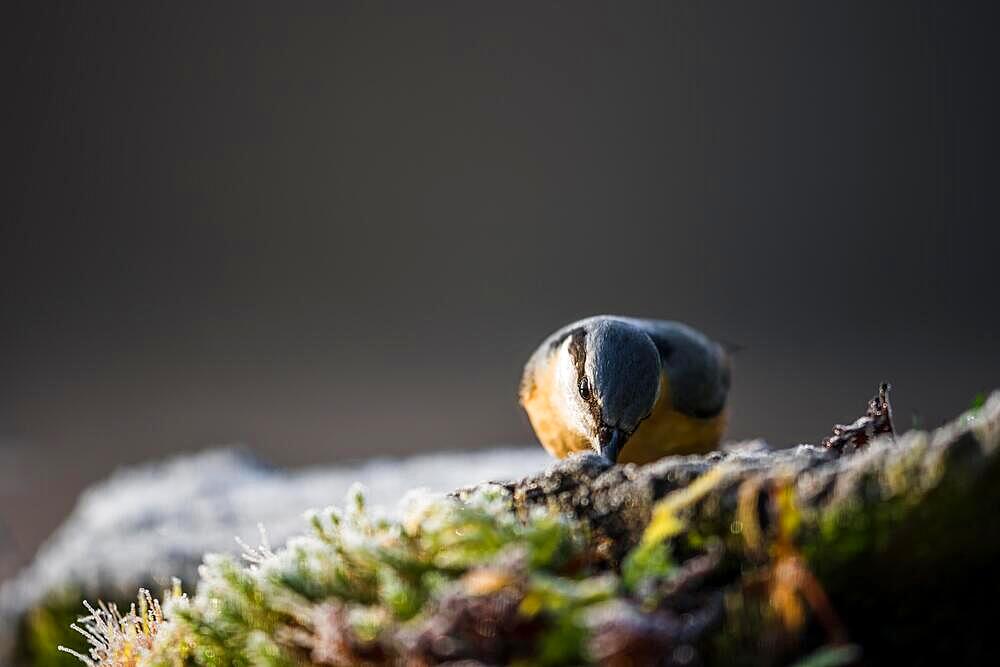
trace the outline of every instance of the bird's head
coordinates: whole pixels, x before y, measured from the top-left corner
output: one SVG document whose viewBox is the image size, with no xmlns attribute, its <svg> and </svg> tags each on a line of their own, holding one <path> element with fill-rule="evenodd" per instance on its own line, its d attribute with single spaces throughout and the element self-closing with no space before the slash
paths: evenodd
<svg viewBox="0 0 1000 667">
<path fill-rule="evenodd" d="M 586 323 L 570 332 L 559 346 L 556 373 L 559 399 L 566 422 L 589 441 L 595 450 L 615 462 L 624 445 L 643 419 L 649 416 L 658 397 L 661 364 L 657 348 L 646 333 L 626 322 L 606 319 Z"/>
</svg>

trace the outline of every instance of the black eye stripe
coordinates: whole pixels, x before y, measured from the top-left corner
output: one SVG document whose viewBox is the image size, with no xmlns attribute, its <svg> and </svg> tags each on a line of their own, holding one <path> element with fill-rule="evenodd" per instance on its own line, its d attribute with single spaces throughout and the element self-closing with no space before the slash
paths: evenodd
<svg viewBox="0 0 1000 667">
<path fill-rule="evenodd" d="M 568 351 L 573 361 L 579 377 L 583 377 L 586 358 L 586 349 L 585 345 L 586 335 L 586 331 L 580 327 L 569 332 L 568 336 L 569 338 Z"/>
</svg>

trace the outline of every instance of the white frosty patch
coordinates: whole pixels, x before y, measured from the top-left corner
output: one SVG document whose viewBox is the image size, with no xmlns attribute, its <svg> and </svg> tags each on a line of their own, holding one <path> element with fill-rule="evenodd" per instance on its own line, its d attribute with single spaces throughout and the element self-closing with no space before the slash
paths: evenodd
<svg viewBox="0 0 1000 667">
<path fill-rule="evenodd" d="M 432 454 L 403 459 L 381 459 L 350 466 L 314 468 L 293 472 L 266 468 L 248 455 L 232 450 L 217 450 L 117 471 L 111 478 L 83 492 L 72 514 L 39 551 L 33 563 L 14 578 L 0 585 L 0 664 L 9 654 L 18 617 L 52 590 L 75 589 L 92 599 L 99 596 L 130 600 L 139 586 L 154 583 L 168 589 L 171 576 L 179 576 L 190 586 L 194 581 L 196 569 L 205 552 L 241 553 L 236 537 L 257 544 L 260 524 L 266 527 L 268 538 L 275 547 L 308 528 L 302 513 L 308 508 L 342 504 L 353 483 L 363 484 L 367 503 L 394 512 L 407 491 L 420 486 L 439 493 L 483 481 L 513 479 L 541 469 L 551 461 L 540 447 Z"/>
</svg>

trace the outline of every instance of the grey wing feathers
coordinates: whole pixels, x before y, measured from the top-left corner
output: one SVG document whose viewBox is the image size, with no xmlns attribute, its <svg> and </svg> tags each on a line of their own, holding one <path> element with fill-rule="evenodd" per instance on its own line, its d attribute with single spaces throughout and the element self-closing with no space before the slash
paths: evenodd
<svg viewBox="0 0 1000 667">
<path fill-rule="evenodd" d="M 728 355 L 722 347 L 696 330 L 679 322 L 623 318 L 642 328 L 652 339 L 658 350 L 670 381 L 671 396 L 675 409 L 687 415 L 702 418 L 714 417 L 724 409 L 730 383 L 730 371 Z"/>
</svg>

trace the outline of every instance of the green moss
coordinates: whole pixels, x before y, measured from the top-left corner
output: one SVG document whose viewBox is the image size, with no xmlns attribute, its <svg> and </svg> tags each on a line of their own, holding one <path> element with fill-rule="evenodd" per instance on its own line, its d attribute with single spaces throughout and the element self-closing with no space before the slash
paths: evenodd
<svg viewBox="0 0 1000 667">
<path fill-rule="evenodd" d="M 838 667 L 857 663 L 862 654 L 859 648 L 853 645 L 838 645 L 836 646 L 825 646 L 794 664 L 793 667 Z"/>
<path fill-rule="evenodd" d="M 70 624 L 75 623 L 81 612 L 79 593 L 67 591 L 51 595 L 40 605 L 28 612 L 23 621 L 20 644 L 22 651 L 20 658 L 24 663 L 37 667 L 79 667 L 79 661 L 71 655 L 58 650 L 58 646 L 62 645 L 84 653 L 87 647 L 84 637 L 70 628 Z"/>
<path fill-rule="evenodd" d="M 522 522 L 511 512 L 507 495 L 498 490 L 481 494 L 467 503 L 446 499 L 425 499 L 412 505 L 410 514 L 400 523 L 374 519 L 366 512 L 362 498 L 355 495 L 348 513 L 329 510 L 312 518 L 313 534 L 293 541 L 279 554 L 266 553 L 249 569 L 228 558 L 214 557 L 206 561 L 195 597 L 167 610 L 173 638 L 190 643 L 193 662 L 200 665 L 239 664 L 253 655 L 271 665 L 300 658 L 301 646 L 274 638 L 297 636 L 318 645 L 323 643 L 324 629 L 316 627 L 316 608 L 334 601 L 344 606 L 345 630 L 358 648 L 385 641 L 384 653 L 399 650 L 394 638 L 419 629 L 455 591 L 470 588 L 473 596 L 490 594 L 515 581 L 525 581 L 520 615 L 539 620 L 536 647 L 544 662 L 556 664 L 580 660 L 580 609 L 610 597 L 618 583 L 589 576 L 586 531 L 567 518 L 539 510 Z M 154 650 L 144 664 L 168 666 L 174 658 L 170 651 Z M 472 572 L 485 572 L 474 579 L 463 579 Z"/>
</svg>

